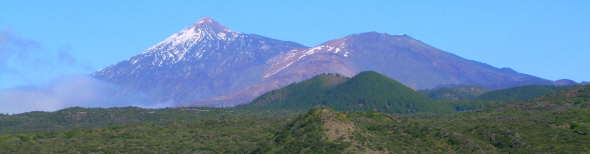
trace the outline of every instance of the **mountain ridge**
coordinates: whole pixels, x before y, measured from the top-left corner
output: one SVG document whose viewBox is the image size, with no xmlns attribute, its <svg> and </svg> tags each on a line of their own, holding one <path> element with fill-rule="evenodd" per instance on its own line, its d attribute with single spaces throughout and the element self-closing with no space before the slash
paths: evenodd
<svg viewBox="0 0 590 154">
<path fill-rule="evenodd" d="M 154 102 L 172 101 L 183 106 L 229 106 L 247 102 L 265 92 L 307 79 L 322 73 L 335 73 L 351 77 L 362 71 L 374 70 L 398 81 L 414 90 L 431 89 L 448 86 L 477 85 L 492 89 L 497 89 L 530 84 L 552 85 L 557 83 L 530 75 L 519 73 L 511 69 L 497 68 L 477 61 L 469 60 L 433 47 L 407 35 L 391 35 L 384 33 L 370 32 L 350 35 L 328 41 L 314 47 L 307 47 L 296 42 L 282 41 L 253 34 L 246 34 L 233 31 L 211 19 L 205 17 L 143 52 L 126 60 L 112 65 L 91 74 L 93 76 L 123 86 L 119 95 L 136 92 L 143 92 L 155 97 Z M 563 80 L 558 84 L 571 84 Z"/>
</svg>

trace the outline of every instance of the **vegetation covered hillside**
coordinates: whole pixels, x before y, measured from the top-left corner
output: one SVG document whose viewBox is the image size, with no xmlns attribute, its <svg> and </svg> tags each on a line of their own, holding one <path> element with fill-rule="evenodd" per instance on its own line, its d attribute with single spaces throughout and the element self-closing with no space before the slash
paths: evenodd
<svg viewBox="0 0 590 154">
<path fill-rule="evenodd" d="M 53 112 L 33 112 L 11 115 L 0 115 L 0 134 L 12 134 L 57 131 L 70 131 L 75 129 L 96 128 L 114 126 L 119 126 L 142 123 L 145 124 L 158 124 L 173 121 L 191 121 L 205 119 L 243 117 L 253 118 L 284 117 L 288 117 L 297 115 L 305 111 L 291 110 L 278 111 L 268 110 L 251 110 L 235 109 L 213 108 L 204 107 L 182 108 L 147 109 L 135 107 L 103 108 L 92 108 L 72 107 Z"/>
<path fill-rule="evenodd" d="M 179 153 L 380 153 L 399 152 L 403 153 L 442 152 L 490 152 L 494 150 L 493 146 L 465 136 L 457 132 L 429 124 L 433 121 L 428 118 L 396 116 L 384 114 L 372 111 L 343 113 L 334 111 L 325 107 L 318 107 L 298 116 L 252 117 L 244 116 L 208 118 L 197 119 L 192 121 L 179 121 L 171 120 L 159 124 L 139 123 L 129 125 L 58 132 L 53 131 L 28 134 L 10 134 L 0 135 L 0 153 L 34 153 L 38 152 L 59 153 L 164 153 L 168 152 Z"/>
<path fill-rule="evenodd" d="M 445 116 L 441 116 L 444 118 L 434 118 L 433 125 L 439 125 L 444 127 L 462 132 L 471 138 L 475 138 L 494 146 L 498 151 L 512 153 L 590 153 L 590 147 L 586 146 L 590 144 L 590 86 L 583 86 L 544 95 L 527 101 L 513 102 L 501 104 L 486 108 L 477 112 L 468 112 Z"/>
<path fill-rule="evenodd" d="M 494 110 L 511 110 L 520 112 L 523 111 L 549 111 L 572 110 L 586 110 L 590 109 L 590 85 L 583 86 L 579 86 L 575 88 L 568 89 L 557 92 L 546 94 L 542 96 L 526 101 L 511 102 L 505 105 L 499 107 Z"/>
<path fill-rule="evenodd" d="M 201 118 L 189 121 L 182 121 L 170 120 L 157 124 L 151 123 L 138 123 L 120 126 L 111 126 L 102 128 L 98 128 L 63 131 L 56 131 L 42 132 L 30 134 L 8 134 L 0 135 L 0 153 L 248 153 L 257 149 L 258 143 L 272 140 L 274 133 L 278 131 L 280 124 L 289 119 L 278 114 L 272 114 L 277 117 L 268 117 L 264 118 L 232 116 L 231 117 Z"/>
<path fill-rule="evenodd" d="M 130 107 L 126 108 L 93 109 L 71 108 L 55 112 L 36 112 L 14 115 L 0 115 L 0 130 L 23 129 L 21 133 L 0 134 L 0 153 L 190 153 L 590 153 L 590 85 L 543 95 L 527 101 L 511 102 L 499 102 L 475 111 L 446 114 L 390 114 L 373 111 L 336 111 L 324 106 L 313 108 L 306 112 L 293 110 L 223 109 L 193 108 L 143 109 Z M 347 79 L 334 76 L 330 77 L 347 81 L 322 82 L 326 86 L 338 87 L 354 79 Z"/>
<path fill-rule="evenodd" d="M 299 83 L 295 83 L 280 89 L 269 92 L 253 100 L 251 103 L 241 106 L 245 108 L 276 109 L 309 109 L 315 106 L 327 106 L 336 110 L 351 111 L 373 110 L 378 112 L 404 114 L 415 113 L 449 113 L 454 111 L 450 105 L 440 103 L 421 94 L 413 90 L 394 80 L 373 71 L 367 71 L 360 73 L 352 78 L 348 79 L 334 75 L 321 75 Z"/>
<path fill-rule="evenodd" d="M 494 148 L 490 145 L 466 137 L 458 133 L 435 126 L 431 126 L 423 120 L 411 118 L 388 115 L 372 111 L 364 112 L 355 112 L 343 113 L 334 111 L 326 107 L 313 108 L 306 114 L 302 114 L 293 121 L 281 127 L 281 129 L 270 142 L 263 143 L 254 153 L 370 153 L 409 153 L 456 152 L 472 153 L 475 152 L 492 152 Z"/>
<path fill-rule="evenodd" d="M 8 134 L 0 135 L 0 153 L 35 153 L 39 152 L 56 153 L 164 153 L 168 152 L 179 153 L 590 153 L 590 85 L 547 95 L 528 101 L 499 104 L 476 111 L 437 115 L 429 114 L 409 115 L 387 114 L 373 111 L 357 112 L 338 112 L 325 107 L 314 108 L 296 117 L 290 110 L 265 110 L 219 109 L 212 114 L 191 120 L 165 120 L 160 123 L 151 123 L 143 122 L 121 126 L 63 131 L 52 131 L 23 134 Z M 178 114 L 178 118 L 192 116 L 188 114 Z M 95 109 L 108 111 L 109 109 Z"/>
<path fill-rule="evenodd" d="M 488 100 L 509 101 L 522 101 L 527 100 L 547 94 L 577 87 L 579 87 L 578 85 L 570 86 L 559 86 L 537 85 L 529 85 L 525 86 L 522 86 L 504 89 L 492 91 L 482 94 L 472 100 Z"/>
<path fill-rule="evenodd" d="M 471 100 L 475 98 L 480 95 L 490 91 L 490 90 L 484 87 L 469 85 L 469 86 L 447 87 L 441 88 L 434 90 L 421 90 L 417 91 L 427 96 L 436 100 Z"/>
</svg>

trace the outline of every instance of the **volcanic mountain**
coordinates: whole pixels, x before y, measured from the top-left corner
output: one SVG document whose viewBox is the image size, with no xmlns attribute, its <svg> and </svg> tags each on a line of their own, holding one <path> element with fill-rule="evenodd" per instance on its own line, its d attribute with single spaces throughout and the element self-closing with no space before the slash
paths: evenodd
<svg viewBox="0 0 590 154">
<path fill-rule="evenodd" d="M 490 89 L 500 89 L 529 84 L 552 85 L 552 81 L 525 74 L 519 73 L 509 68 L 497 68 L 480 62 L 468 60 L 428 45 L 407 35 L 391 35 L 373 32 L 366 33 L 350 35 L 343 38 L 332 40 L 315 47 L 305 49 L 297 48 L 271 58 L 268 62 L 270 66 L 261 76 L 260 83 L 226 94 L 212 98 L 191 103 L 184 105 L 211 105 L 222 104 L 226 106 L 235 104 L 246 103 L 265 92 L 282 87 L 294 82 L 302 81 L 322 73 L 336 73 L 351 77 L 362 71 L 373 70 L 398 81 L 414 90 L 425 89 L 434 89 L 447 86 L 472 85 L 481 86 Z"/>
<path fill-rule="evenodd" d="M 120 95 L 136 92 L 143 92 L 156 97 L 156 102 L 174 101 L 179 102 L 193 101 L 214 96 L 257 83 L 261 74 L 271 65 L 266 62 L 271 58 L 295 48 L 307 48 L 302 45 L 294 42 L 282 41 L 252 34 L 245 34 L 233 31 L 208 18 L 202 18 L 197 22 L 153 46 L 140 54 L 95 72 L 92 76 L 123 86 Z"/>
<path fill-rule="evenodd" d="M 422 89 L 431 89 L 447 86 L 476 85 L 491 89 L 497 89 L 530 84 L 541 84 L 550 85 L 554 82 L 529 75 L 520 73 L 508 68 L 497 68 L 483 63 L 465 59 L 428 45 L 407 35 L 394 35 L 372 32 L 350 35 L 343 38 L 332 40 L 315 47 L 309 48 L 294 42 L 282 41 L 252 34 L 245 34 L 233 31 L 208 18 L 202 18 L 197 22 L 157 44 L 140 54 L 95 72 L 92 76 L 123 86 L 120 95 L 138 92 L 146 93 L 156 98 L 155 102 L 173 101 L 192 106 L 210 105 L 215 106 L 232 106 L 250 101 L 254 98 L 268 91 L 286 86 L 294 82 L 299 82 L 322 73 L 337 73 L 347 77 L 351 77 L 362 71 L 374 70 L 415 90 Z"/>
<path fill-rule="evenodd" d="M 457 85 L 477 85 L 492 89 L 498 89 L 511 87 L 519 85 L 534 84 L 553 84 L 553 82 L 533 76 L 519 73 L 509 68 L 497 68 L 483 63 L 465 59 L 455 55 L 438 49 L 428 45 L 407 35 L 391 35 L 373 32 L 356 34 L 339 39 L 327 42 L 316 47 L 305 50 L 295 50 L 277 57 L 273 58 L 273 67 L 266 71 L 263 77 L 273 77 L 274 75 L 299 74 L 308 70 L 318 68 L 316 64 L 311 63 L 320 57 L 330 57 L 335 61 L 354 64 L 354 68 L 338 70 L 334 72 L 348 75 L 350 70 L 363 71 L 372 70 L 381 73 L 402 83 L 414 89 L 432 89 L 440 86 Z M 309 65 L 301 66 L 300 63 L 305 63 Z M 294 58 L 290 57 L 294 54 Z"/>
</svg>

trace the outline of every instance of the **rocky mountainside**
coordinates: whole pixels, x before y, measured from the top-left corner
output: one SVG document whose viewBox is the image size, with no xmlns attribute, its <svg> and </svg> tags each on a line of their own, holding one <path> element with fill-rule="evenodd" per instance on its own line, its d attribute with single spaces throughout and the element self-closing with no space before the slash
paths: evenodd
<svg viewBox="0 0 590 154">
<path fill-rule="evenodd" d="M 306 48 L 302 45 L 294 42 L 282 41 L 252 34 L 245 34 L 233 31 L 208 18 L 202 18 L 197 22 L 157 44 L 140 54 L 95 72 L 92 76 L 124 86 L 120 94 L 124 95 L 128 93 L 143 92 L 155 97 L 157 102 L 173 101 L 178 102 L 192 101 L 210 97 L 235 90 L 258 82 L 260 76 L 270 66 L 267 61 L 277 55 L 295 48 Z"/>
</svg>

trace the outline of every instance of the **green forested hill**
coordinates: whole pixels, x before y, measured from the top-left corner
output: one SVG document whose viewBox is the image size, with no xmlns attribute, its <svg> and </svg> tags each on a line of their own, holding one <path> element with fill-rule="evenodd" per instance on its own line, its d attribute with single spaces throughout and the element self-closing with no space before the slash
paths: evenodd
<svg viewBox="0 0 590 154">
<path fill-rule="evenodd" d="M 528 85 L 526 86 L 522 86 L 504 89 L 492 91 L 482 94 L 472 100 L 488 100 L 509 101 L 522 101 L 527 100 L 547 94 L 560 91 L 567 89 L 578 87 L 579 86 L 557 86 L 537 85 Z"/>
<path fill-rule="evenodd" d="M 421 90 L 417 91 L 427 96 L 436 100 L 471 100 L 475 98 L 480 95 L 490 91 L 490 90 L 484 87 L 469 85 L 468 86 L 448 87 L 441 88 L 434 90 Z"/>
<path fill-rule="evenodd" d="M 302 114 L 289 123 L 283 126 L 280 131 L 276 133 L 274 139 L 268 142 L 263 142 L 260 146 L 254 153 L 365 153 L 427 153 L 438 152 L 447 153 L 452 152 L 472 153 L 477 152 L 481 153 L 494 151 L 494 146 L 469 138 L 451 130 L 427 124 L 432 121 L 419 118 L 411 118 L 400 116 L 393 116 L 372 111 L 364 112 L 355 112 L 343 113 L 334 111 L 326 107 L 313 108 L 306 114 Z"/>
<path fill-rule="evenodd" d="M 453 112 L 452 107 L 446 104 L 437 102 L 413 90 L 394 80 L 373 71 L 360 72 L 356 77 L 348 79 L 332 75 L 320 75 L 308 80 L 292 84 L 283 88 L 266 93 L 257 98 L 250 103 L 240 107 L 249 108 L 272 109 L 309 109 L 317 105 L 327 106 L 336 110 L 351 111 L 373 110 L 386 113 L 396 113 L 400 114 L 417 113 L 448 113 Z"/>
</svg>

